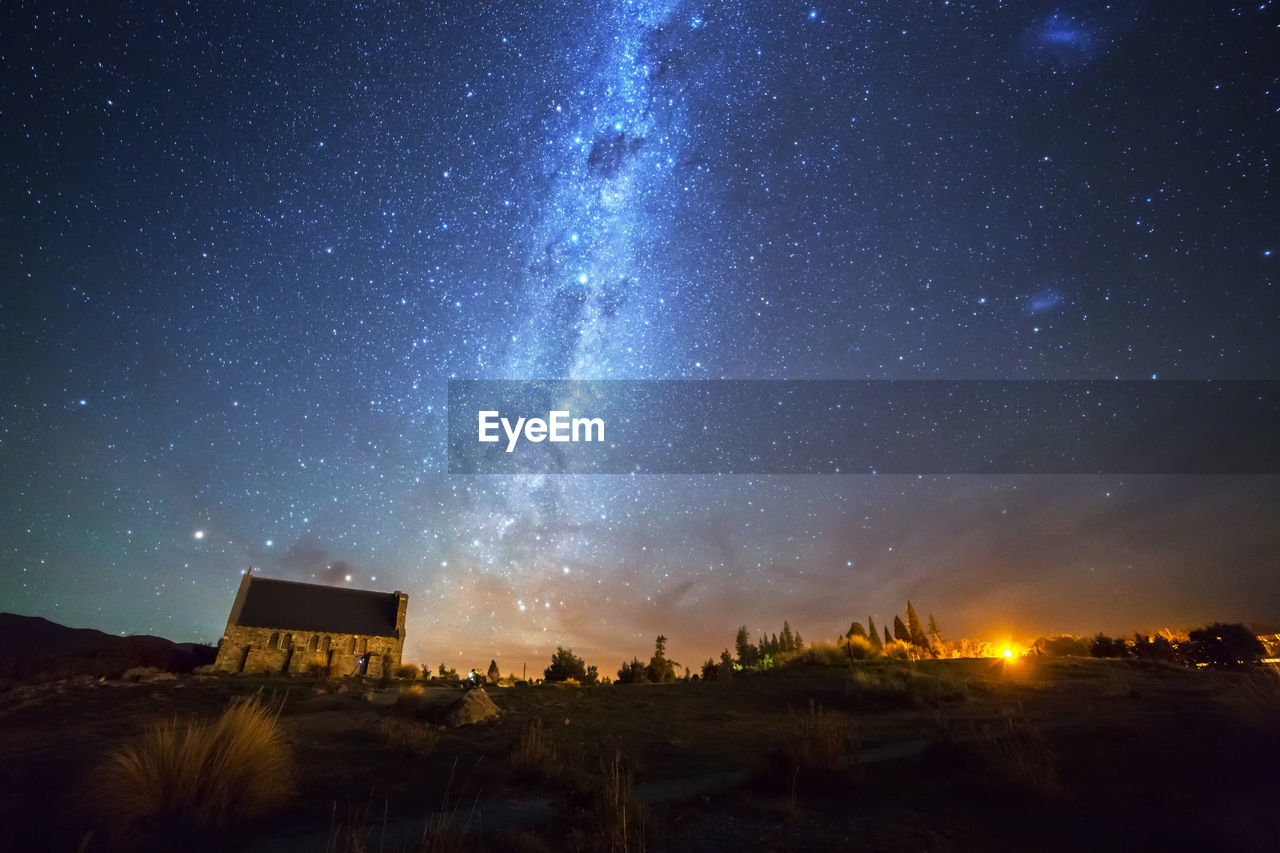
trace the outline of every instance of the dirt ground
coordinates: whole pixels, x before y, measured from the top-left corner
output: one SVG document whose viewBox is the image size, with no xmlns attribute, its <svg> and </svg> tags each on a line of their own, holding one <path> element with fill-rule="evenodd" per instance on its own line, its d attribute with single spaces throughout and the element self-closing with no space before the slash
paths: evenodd
<svg viewBox="0 0 1280 853">
<path fill-rule="evenodd" d="M 406 683 L 324 683 L 306 679 L 193 676 L 142 684 L 81 680 L 0 694 L 0 840 L 11 850 L 355 851 L 440 849 L 519 850 L 1204 850 L 1280 850 L 1280 681 L 1273 672 L 1216 672 L 1126 661 L 1027 658 L 798 667 L 711 683 L 582 687 L 535 685 L 486 690 L 501 712 L 498 720 L 453 728 L 440 726 L 441 713 L 462 691 L 435 686 L 396 702 Z M 283 811 L 220 828 L 187 832 L 171 826 L 117 827 L 88 803 L 85 778 L 90 768 L 158 720 L 215 717 L 233 697 L 258 691 L 277 704 L 296 767 L 292 796 Z"/>
</svg>

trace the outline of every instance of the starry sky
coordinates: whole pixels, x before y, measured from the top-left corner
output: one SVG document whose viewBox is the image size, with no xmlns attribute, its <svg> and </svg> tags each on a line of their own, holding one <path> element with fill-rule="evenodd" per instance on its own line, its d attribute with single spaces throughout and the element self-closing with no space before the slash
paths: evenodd
<svg viewBox="0 0 1280 853">
<path fill-rule="evenodd" d="M 0 10 L 0 609 L 111 631 L 216 642 L 242 572 L 410 593 L 408 660 L 537 668 L 562 644 L 609 671 L 666 633 L 671 657 L 693 666 L 731 644 L 737 625 L 776 632 L 786 618 L 808 639 L 831 639 L 854 619 L 887 622 L 911 600 L 951 637 L 1018 637 L 1280 618 L 1280 478 L 1264 476 L 822 476 L 474 477 L 446 473 L 448 379 L 1280 379 L 1280 230 L 1275 159 L 1280 130 L 1279 15 L 1274 4 L 1117 2 L 702 3 L 5 3 Z"/>
</svg>

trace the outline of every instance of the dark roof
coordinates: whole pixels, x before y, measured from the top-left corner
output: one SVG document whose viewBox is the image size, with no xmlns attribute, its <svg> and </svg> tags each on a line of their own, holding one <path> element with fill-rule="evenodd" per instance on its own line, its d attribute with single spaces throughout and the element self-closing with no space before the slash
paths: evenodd
<svg viewBox="0 0 1280 853">
<path fill-rule="evenodd" d="M 251 577 L 243 605 L 235 624 L 247 627 L 277 628 L 343 634 L 357 634 L 375 636 L 395 636 L 397 628 L 397 599 L 395 594 L 310 584 L 257 577 Z"/>
</svg>

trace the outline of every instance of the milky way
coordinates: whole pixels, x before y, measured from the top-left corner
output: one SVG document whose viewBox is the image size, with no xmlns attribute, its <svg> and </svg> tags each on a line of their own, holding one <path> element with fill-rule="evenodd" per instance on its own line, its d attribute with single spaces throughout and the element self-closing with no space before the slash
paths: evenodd
<svg viewBox="0 0 1280 853">
<path fill-rule="evenodd" d="M 1275 152 L 1280 85 L 1266 63 L 1278 21 L 1271 4 L 1200 9 L 1196 21 L 1160 4 L 713 4 L 624 2 L 611 4 L 383 4 L 368 8 L 53 9 L 18 2 L 0 11 L 4 141 L 0 398 L 0 596 L 6 609 L 109 630 L 216 641 L 241 572 L 410 592 L 410 659 L 468 665 L 540 661 L 563 643 L 609 670 L 665 632 L 674 658 L 693 665 L 730 643 L 738 624 L 776 631 L 784 619 L 817 640 L 871 614 L 882 624 L 910 598 L 952 636 L 1113 630 L 1278 616 L 1275 477 L 463 477 L 445 473 L 446 380 L 457 378 L 1083 379 L 1276 378 L 1280 368 Z"/>
</svg>

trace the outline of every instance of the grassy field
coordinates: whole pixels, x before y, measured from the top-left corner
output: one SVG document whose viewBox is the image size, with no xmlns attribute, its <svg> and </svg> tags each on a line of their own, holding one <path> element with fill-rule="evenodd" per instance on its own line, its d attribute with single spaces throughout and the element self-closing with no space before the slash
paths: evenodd
<svg viewBox="0 0 1280 853">
<path fill-rule="evenodd" d="M 1280 849 L 1280 680 L 1273 671 L 1224 672 L 1107 660 L 1022 658 L 797 667 L 710 683 L 581 687 L 542 685 L 487 690 L 502 714 L 494 721 L 453 728 L 438 724 L 460 690 L 289 679 L 197 677 L 138 684 L 79 682 L 14 691 L 0 697 L 0 835 L 13 850 L 243 850 L 247 851 L 868 849 L 877 850 Z M 162 743 L 167 756 L 198 748 L 204 778 L 176 775 L 196 802 L 181 804 L 156 774 L 175 773 L 137 753 L 149 743 Z M 248 740 L 223 717 L 236 699 L 256 694 L 269 715 L 254 721 Z M 130 772 L 166 792 L 151 810 L 131 787 Z M 235 799 L 237 791 L 260 791 L 248 804 Z M 212 735 L 241 738 L 225 749 Z M 259 774 L 252 749 L 263 749 Z"/>
</svg>

